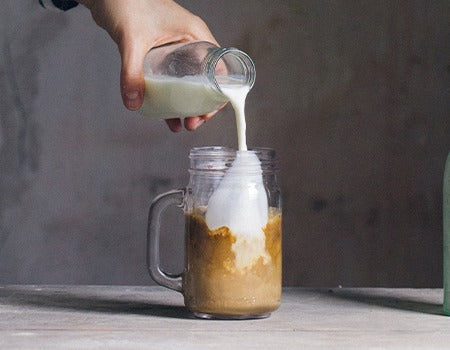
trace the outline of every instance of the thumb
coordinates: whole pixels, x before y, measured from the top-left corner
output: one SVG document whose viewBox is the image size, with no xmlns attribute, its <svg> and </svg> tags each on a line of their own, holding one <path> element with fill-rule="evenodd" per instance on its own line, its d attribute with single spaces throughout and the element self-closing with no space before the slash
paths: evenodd
<svg viewBox="0 0 450 350">
<path fill-rule="evenodd" d="M 144 48 L 137 45 L 132 42 L 127 42 L 124 46 L 119 48 L 121 55 L 121 75 L 120 79 L 121 89 L 121 93 L 124 105 L 130 110 L 137 110 L 142 105 L 143 101 L 145 85 L 144 80 L 144 71 L 143 67 L 146 51 Z"/>
</svg>

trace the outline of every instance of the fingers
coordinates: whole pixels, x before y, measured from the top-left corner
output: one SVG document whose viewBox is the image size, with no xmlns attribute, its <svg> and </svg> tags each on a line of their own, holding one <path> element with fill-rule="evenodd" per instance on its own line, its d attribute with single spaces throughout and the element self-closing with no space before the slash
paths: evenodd
<svg viewBox="0 0 450 350">
<path fill-rule="evenodd" d="M 196 129 L 205 122 L 205 121 L 202 116 L 198 116 L 196 117 L 188 117 L 184 119 L 184 125 L 186 129 L 190 131 L 194 131 Z M 183 127 L 181 119 L 177 118 L 170 118 L 172 119 L 167 119 L 165 120 L 169 128 L 172 132 L 177 132 L 181 131 Z"/>
<path fill-rule="evenodd" d="M 216 110 L 207 114 L 200 116 L 201 119 L 202 117 L 203 123 L 206 123 L 208 121 L 223 108 L 225 107 L 227 103 L 225 103 Z"/>
<path fill-rule="evenodd" d="M 218 111 L 218 110 L 211 112 L 207 114 L 200 116 L 201 119 L 202 117 L 203 123 L 205 123 L 211 119 Z"/>
<path fill-rule="evenodd" d="M 143 102 L 145 85 L 144 80 L 143 64 L 145 55 L 147 51 L 144 47 L 140 45 L 134 40 L 129 38 L 120 41 L 119 48 L 121 55 L 122 64 L 121 69 L 121 74 L 120 78 L 121 82 L 121 93 L 124 105 L 130 110 L 136 110 L 140 108 Z"/>
<path fill-rule="evenodd" d="M 170 119 L 167 119 L 165 120 L 169 128 L 172 132 L 178 132 L 182 130 L 182 124 L 180 119 L 178 118 L 174 118 Z"/>
<path fill-rule="evenodd" d="M 196 130 L 199 127 L 211 119 L 223 106 L 217 110 L 204 115 L 192 117 L 188 117 L 184 119 L 184 125 L 187 130 L 192 131 Z"/>
<path fill-rule="evenodd" d="M 216 110 L 207 114 L 199 116 L 189 117 L 185 118 L 184 121 L 184 126 L 187 130 L 192 131 L 196 130 L 199 127 L 208 121 L 221 109 L 226 105 L 226 103 L 220 107 Z M 181 121 L 178 119 L 170 119 L 172 122 L 172 120 L 176 120 L 180 123 L 177 124 L 178 129 L 175 131 L 180 131 L 181 129 Z M 168 122 L 169 128 L 173 131 L 174 131 L 169 123 Z"/>
<path fill-rule="evenodd" d="M 193 131 L 203 124 L 205 120 L 201 117 L 199 116 L 195 116 L 193 117 L 189 117 L 184 119 L 184 126 L 187 130 L 192 131 Z"/>
<path fill-rule="evenodd" d="M 210 119 L 218 112 L 218 110 L 201 116 L 189 117 L 185 118 L 184 121 L 184 126 L 187 130 L 192 131 L 196 130 L 199 127 Z M 181 119 L 177 118 L 170 118 L 172 119 L 167 119 L 165 120 L 169 128 L 172 132 L 179 132 L 181 131 L 183 127 Z"/>
<path fill-rule="evenodd" d="M 205 22 L 199 17 L 198 16 L 194 16 L 194 20 L 191 25 L 191 34 L 192 32 L 194 38 L 198 40 L 203 40 L 208 41 L 218 46 L 220 46 L 219 44 L 213 35 Z"/>
</svg>

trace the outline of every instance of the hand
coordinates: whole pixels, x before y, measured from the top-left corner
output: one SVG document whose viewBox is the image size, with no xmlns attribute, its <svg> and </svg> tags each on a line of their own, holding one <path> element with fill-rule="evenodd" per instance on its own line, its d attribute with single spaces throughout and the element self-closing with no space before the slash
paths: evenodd
<svg viewBox="0 0 450 350">
<path fill-rule="evenodd" d="M 117 44 L 121 57 L 121 93 L 124 105 L 131 110 L 137 110 L 142 106 L 145 86 L 144 81 L 143 63 L 146 53 L 153 47 L 173 42 L 185 42 L 203 40 L 218 44 L 205 23 L 199 18 L 171 0 L 78 0 L 90 10 L 93 18 L 98 25 L 106 30 Z M 213 112 L 205 115 L 188 117 L 184 119 L 184 125 L 187 130 L 194 130 L 204 122 L 212 117 L 217 112 Z M 170 129 L 175 132 L 182 130 L 182 121 L 178 118 L 166 120 Z"/>
</svg>

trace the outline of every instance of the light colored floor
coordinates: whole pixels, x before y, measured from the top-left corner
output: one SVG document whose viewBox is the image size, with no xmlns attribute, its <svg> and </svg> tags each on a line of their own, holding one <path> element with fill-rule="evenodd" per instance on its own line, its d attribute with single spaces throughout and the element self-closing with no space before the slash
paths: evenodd
<svg viewBox="0 0 450 350">
<path fill-rule="evenodd" d="M 442 289 L 323 289 L 319 290 L 290 288 L 284 290 L 282 306 L 267 319 L 240 321 L 211 321 L 195 319 L 184 309 L 182 295 L 159 287 L 93 286 L 0 286 L 0 349 L 98 349 L 102 348 L 113 349 L 295 349 L 337 348 L 346 349 L 450 349 L 450 318 L 442 315 Z"/>
</svg>

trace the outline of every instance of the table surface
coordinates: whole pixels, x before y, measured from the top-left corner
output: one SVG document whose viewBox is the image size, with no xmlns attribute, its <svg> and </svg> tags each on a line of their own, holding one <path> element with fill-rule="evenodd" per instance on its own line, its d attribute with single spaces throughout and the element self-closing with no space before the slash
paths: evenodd
<svg viewBox="0 0 450 350">
<path fill-rule="evenodd" d="M 267 319 L 238 321 L 202 320 L 193 318 L 183 306 L 183 300 L 181 294 L 158 287 L 116 286 L 34 286 L 2 285 L 0 289 L 0 349 L 102 349 L 253 349 L 319 349 L 323 348 L 352 349 L 450 349 L 450 318 L 442 315 L 442 289 L 410 289 L 348 288 L 315 289 L 287 288 L 283 290 L 282 306 Z"/>
</svg>

